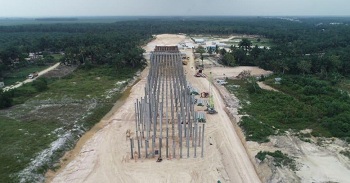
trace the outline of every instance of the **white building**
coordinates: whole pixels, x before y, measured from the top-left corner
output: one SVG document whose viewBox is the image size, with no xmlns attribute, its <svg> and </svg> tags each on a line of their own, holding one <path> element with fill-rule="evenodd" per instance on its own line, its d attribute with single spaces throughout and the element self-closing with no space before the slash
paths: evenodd
<svg viewBox="0 0 350 183">
<path fill-rule="evenodd" d="M 198 44 L 204 43 L 206 41 L 203 39 L 194 39 L 194 42 Z"/>
</svg>

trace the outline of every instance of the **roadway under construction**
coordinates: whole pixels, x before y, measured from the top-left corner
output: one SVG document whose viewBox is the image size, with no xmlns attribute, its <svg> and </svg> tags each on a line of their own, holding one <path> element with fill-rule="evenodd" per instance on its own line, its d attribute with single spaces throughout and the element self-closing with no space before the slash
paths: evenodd
<svg viewBox="0 0 350 183">
<path fill-rule="evenodd" d="M 204 112 L 196 112 L 195 107 L 196 99 L 192 94 L 193 88 L 186 80 L 182 63 L 182 56 L 177 47 L 178 46 L 156 46 L 150 57 L 150 68 L 146 85 L 144 89 L 145 95 L 141 98 L 136 100 L 135 107 L 135 131 L 134 135 L 130 140 L 130 146 L 131 158 L 158 158 L 158 161 L 161 161 L 163 157 L 170 158 L 186 158 L 204 156 L 204 149 L 205 117 Z"/>
</svg>

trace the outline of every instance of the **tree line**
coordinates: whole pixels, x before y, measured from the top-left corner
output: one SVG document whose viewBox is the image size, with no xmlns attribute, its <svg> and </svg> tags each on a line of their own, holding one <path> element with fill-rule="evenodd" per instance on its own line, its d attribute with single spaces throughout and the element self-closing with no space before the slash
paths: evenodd
<svg viewBox="0 0 350 183">
<path fill-rule="evenodd" d="M 315 74 L 327 79 L 331 80 L 335 83 L 343 76 L 348 76 L 350 69 L 350 48 L 347 44 L 350 40 L 349 18 L 322 18 L 318 17 L 308 18 L 300 18 L 296 21 L 291 21 L 275 17 L 271 18 L 259 17 L 179 17 L 169 18 L 140 18 L 136 20 L 122 21 L 114 23 L 42 24 L 32 25 L 0 26 L 0 79 L 8 72 L 17 67 L 24 67 L 30 63 L 25 60 L 29 53 L 43 52 L 52 53 L 63 52 L 64 56 L 60 61 L 65 64 L 73 64 L 93 66 L 106 64 L 119 69 L 126 67 L 139 67 L 145 64 L 142 53 L 141 45 L 152 39 L 152 35 L 164 33 L 177 33 L 215 35 L 244 34 L 258 35 L 262 38 L 269 38 L 273 44 L 270 49 L 260 49 L 244 38 L 238 47 L 231 47 L 230 52 L 221 51 L 223 64 L 232 65 L 254 65 L 280 73 L 301 74 Z M 42 62 L 49 62 L 50 58 Z"/>
</svg>

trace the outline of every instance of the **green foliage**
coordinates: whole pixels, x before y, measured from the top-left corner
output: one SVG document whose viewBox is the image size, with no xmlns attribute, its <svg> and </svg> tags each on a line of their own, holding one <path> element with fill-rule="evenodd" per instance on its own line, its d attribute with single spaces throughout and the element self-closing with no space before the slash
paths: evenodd
<svg viewBox="0 0 350 183">
<path fill-rule="evenodd" d="M 205 48 L 203 46 L 199 45 L 196 49 L 195 52 L 198 53 L 202 54 L 206 52 Z"/>
<path fill-rule="evenodd" d="M 270 126 L 251 117 L 244 116 L 239 123 L 239 124 L 243 129 L 247 140 L 250 141 L 255 141 L 260 143 L 267 142 L 269 141 L 268 136 L 273 135 L 274 133 L 274 129 Z"/>
<path fill-rule="evenodd" d="M 61 103 L 68 99 L 77 102 L 73 105 L 83 105 L 90 100 L 97 102 L 96 108 L 93 109 L 87 114 L 83 111 L 86 116 L 78 121 L 78 124 L 82 126 L 83 130 L 88 130 L 96 124 L 112 108 L 114 103 L 121 95 L 117 92 L 111 94 L 111 98 L 107 99 L 105 95 L 107 91 L 116 87 L 116 83 L 119 79 L 118 77 L 125 79 L 130 79 L 137 70 L 129 68 L 124 70 L 117 71 L 113 68 L 105 66 L 97 66 L 87 70 L 82 68 L 77 69 L 71 74 L 63 78 L 54 80 L 46 79 L 49 88 L 44 91 L 39 91 L 30 83 L 13 90 L 14 102 L 19 103 L 25 103 L 25 106 L 33 105 L 34 109 L 40 101 L 52 100 Z M 17 178 L 14 174 L 24 169 L 37 153 L 47 148 L 50 143 L 57 139 L 57 135 L 53 133 L 57 128 L 72 129 L 72 123 L 63 124 L 57 121 L 49 119 L 39 115 L 33 116 L 31 120 L 27 120 L 28 117 L 15 120 L 0 115 L 0 124 L 2 127 L 0 131 L 1 146 L 0 147 L 0 182 L 18 182 Z M 48 168 L 55 168 L 53 166 L 64 153 L 64 151 L 74 146 L 75 140 L 80 136 L 76 135 L 74 138 L 69 140 L 66 145 L 53 154 L 50 160 L 36 169 L 34 173 L 44 174 Z M 70 107 L 69 102 L 64 107 Z M 52 110 L 52 113 L 60 112 Z M 58 110 L 64 110 L 63 107 Z M 33 178 L 32 182 L 36 182 Z"/>
<path fill-rule="evenodd" d="M 228 54 L 224 54 L 224 55 L 221 60 L 222 64 L 229 66 L 233 66 L 237 65 L 235 63 L 235 59 L 233 55 L 234 54 L 229 53 Z"/>
<path fill-rule="evenodd" d="M 243 38 L 239 43 L 239 47 L 242 48 L 247 52 L 249 50 L 250 50 L 251 45 L 252 47 L 252 42 L 246 38 Z"/>
<path fill-rule="evenodd" d="M 344 138 L 349 137 L 348 130 L 348 115 L 350 109 L 348 96 L 331 86 L 329 82 L 318 80 L 314 78 L 310 78 L 298 76 L 283 76 L 281 85 L 274 85 L 273 76 L 265 81 L 282 92 L 276 92 L 259 89 L 256 93 L 251 81 L 229 80 L 227 88 L 239 98 L 243 107 L 240 111 L 241 114 L 248 114 L 250 117 L 243 118 L 241 126 L 245 131 L 248 140 L 261 141 L 266 141 L 266 138 L 273 133 L 268 128 L 274 131 L 278 131 L 282 132 L 291 129 L 298 131 L 305 129 L 313 129 L 312 136 L 323 136 L 328 137 L 332 136 Z M 237 89 L 232 89 L 232 84 L 241 86 Z M 256 130 L 257 135 L 253 134 Z M 260 131 L 260 128 L 265 130 Z"/>
<path fill-rule="evenodd" d="M 291 158 L 286 154 L 282 153 L 282 152 L 278 150 L 274 152 L 263 151 L 259 151 L 255 157 L 261 161 L 264 161 L 267 155 L 271 156 L 275 159 L 273 159 L 274 163 L 274 166 L 279 167 L 287 167 L 292 170 L 294 171 L 297 169 L 296 166 L 295 160 Z"/>
<path fill-rule="evenodd" d="M 13 101 L 14 105 L 21 104 L 28 100 L 29 99 L 40 93 L 39 91 L 35 89 L 33 85 L 29 83 L 25 84 L 20 87 L 13 90 L 12 89 L 13 95 Z"/>
<path fill-rule="evenodd" d="M 1 89 L 0 94 L 0 109 L 11 107 L 13 103 L 13 92 L 3 92 Z"/>
<path fill-rule="evenodd" d="M 343 138 L 350 137 L 350 98 L 347 92 L 344 92 L 335 87 L 332 86 L 331 82 L 320 80 L 316 78 L 312 77 L 287 76 L 283 78 L 282 85 L 275 86 L 281 91 L 294 97 L 304 104 L 309 106 L 308 108 L 313 110 L 313 117 L 309 119 L 312 123 L 323 126 L 321 127 L 327 130 L 333 136 Z M 319 135 L 318 132 L 313 132 L 313 135 Z M 330 136 L 322 132 L 321 132 L 322 135 Z"/>
<path fill-rule="evenodd" d="M 255 93 L 260 93 L 262 90 L 257 83 L 257 79 L 256 81 L 255 77 L 251 77 L 248 79 L 246 84 L 248 93 L 252 94 Z"/>
<path fill-rule="evenodd" d="M 44 78 L 39 78 L 37 79 L 32 82 L 32 86 L 39 92 L 40 92 L 44 91 L 48 89 L 48 84 L 46 79 Z"/>
<path fill-rule="evenodd" d="M 6 72 L 6 73 L 4 77 L 4 81 L 7 86 L 14 84 L 17 82 L 25 80 L 30 73 L 31 75 L 31 73 L 46 69 L 47 68 L 46 64 L 45 66 L 39 66 L 36 64 L 28 64 L 20 68 L 11 70 L 12 71 Z"/>
<path fill-rule="evenodd" d="M 58 137 L 54 134 L 49 134 L 58 127 L 57 123 L 53 121 L 47 122 L 38 121 L 22 122 L 14 120 L 13 119 L 0 116 L 0 137 L 1 141 L 0 152 L 0 182 L 19 182 L 18 178 L 13 174 L 25 168 L 35 155 L 35 154 L 48 147 L 51 142 Z"/>
</svg>

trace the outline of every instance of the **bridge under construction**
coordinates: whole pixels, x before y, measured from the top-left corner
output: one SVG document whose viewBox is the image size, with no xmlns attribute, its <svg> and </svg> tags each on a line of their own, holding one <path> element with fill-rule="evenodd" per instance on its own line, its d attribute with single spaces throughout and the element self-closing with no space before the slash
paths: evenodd
<svg viewBox="0 0 350 183">
<path fill-rule="evenodd" d="M 196 100 L 193 94 L 194 88 L 186 80 L 182 63 L 182 56 L 177 46 L 156 46 L 150 57 L 150 68 L 146 85 L 144 89 L 145 95 L 141 98 L 136 100 L 135 105 L 135 131 L 134 136 L 130 138 L 130 146 L 131 158 L 158 158 L 158 161 L 161 161 L 163 157 L 170 158 L 186 158 L 204 156 L 204 149 L 205 117 L 205 113 L 195 111 L 195 106 Z"/>
</svg>

